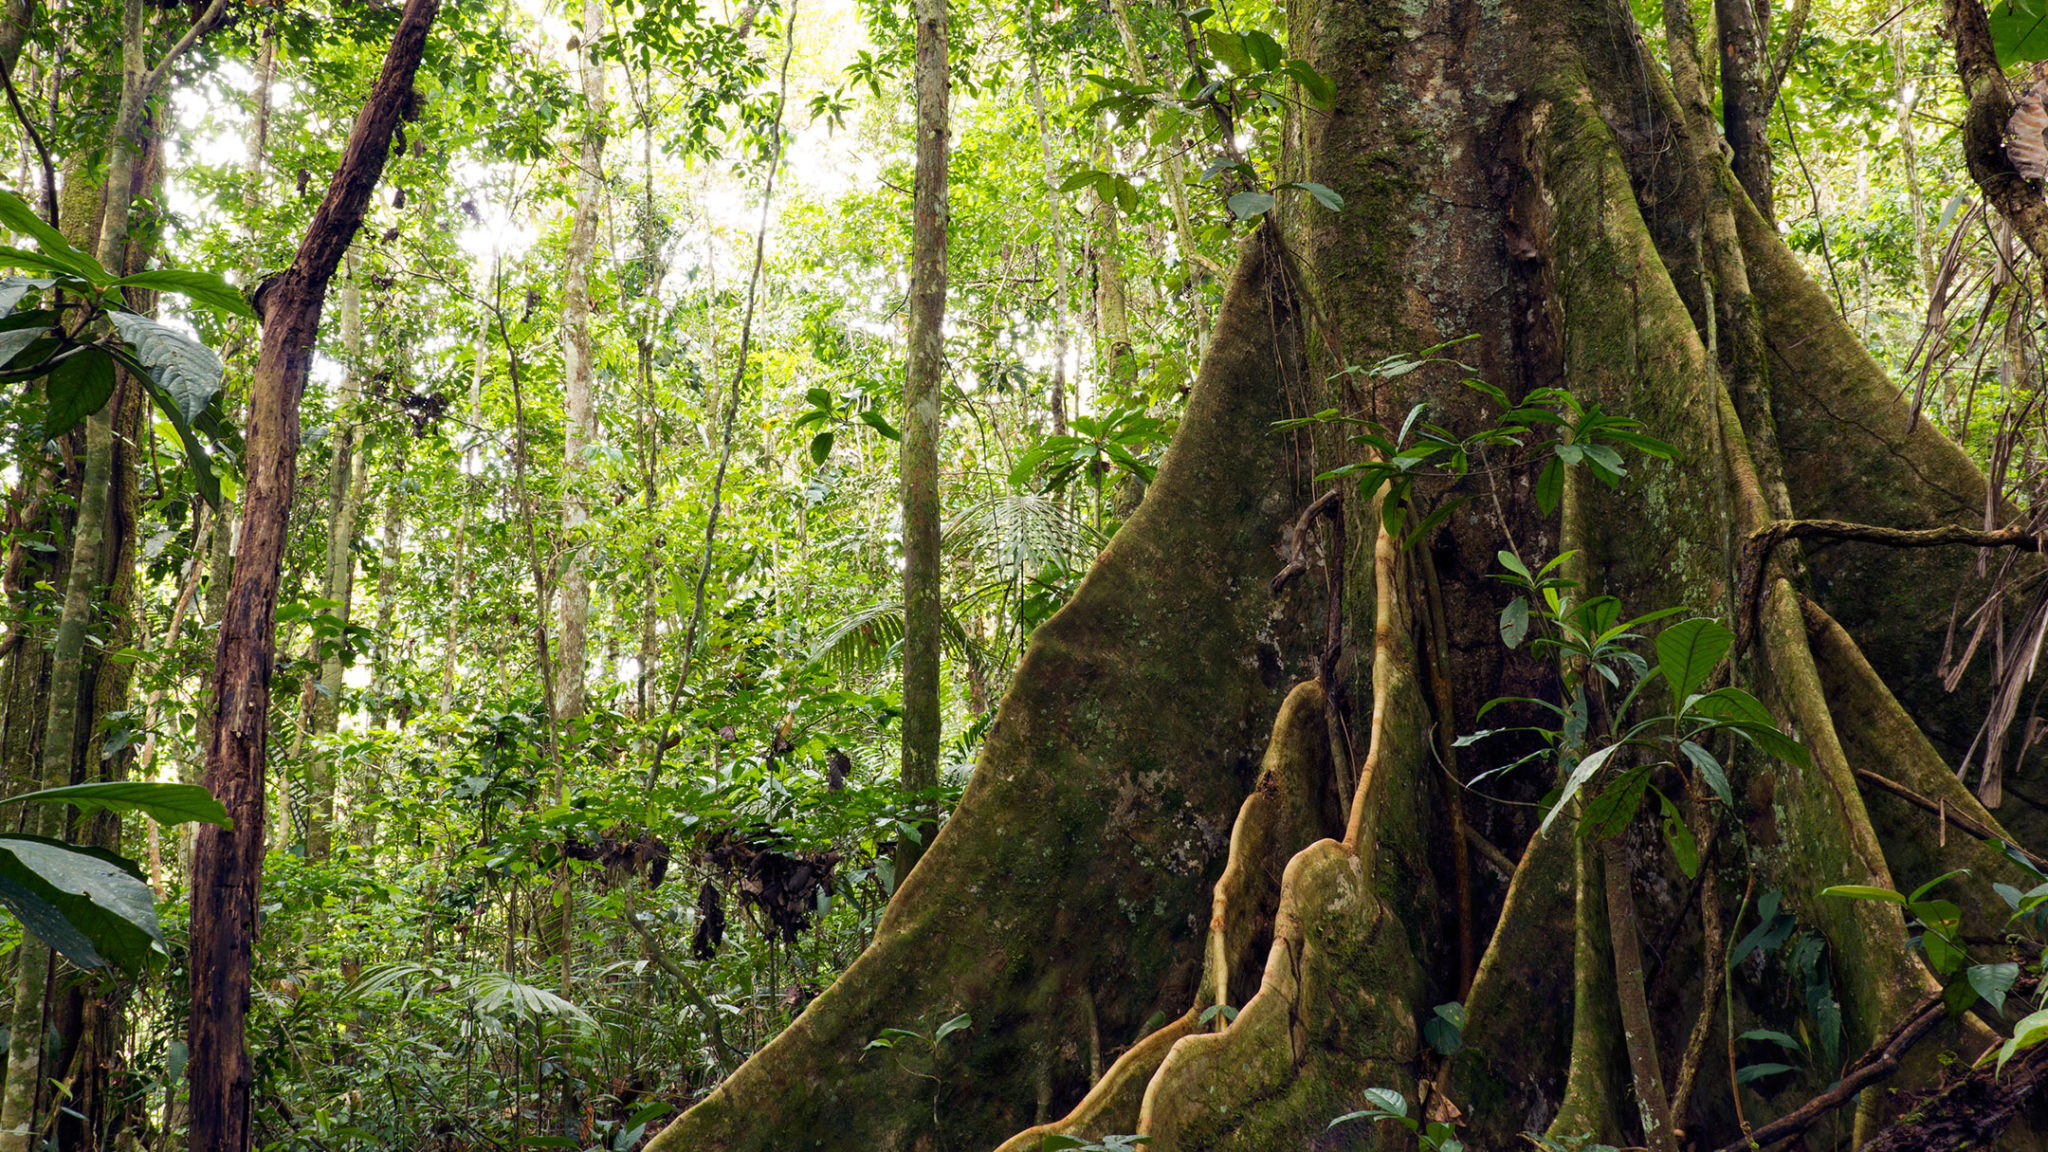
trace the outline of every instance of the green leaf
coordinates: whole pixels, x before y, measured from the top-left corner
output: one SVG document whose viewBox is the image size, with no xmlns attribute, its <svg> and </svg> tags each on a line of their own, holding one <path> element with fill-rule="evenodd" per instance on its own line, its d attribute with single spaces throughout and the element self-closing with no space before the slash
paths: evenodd
<svg viewBox="0 0 2048 1152">
<path fill-rule="evenodd" d="M 52 286 L 55 282 L 46 278 L 35 279 L 18 277 L 8 277 L 0 280 L 0 316 L 10 315 L 23 299 L 31 293 L 44 290 Z"/>
<path fill-rule="evenodd" d="M 1500 564 L 1526 581 L 1533 581 L 1532 575 L 1520 559 L 1512 553 L 1502 550 L 1497 553 L 1497 559 Z"/>
<path fill-rule="evenodd" d="M 64 359 L 51 371 L 46 384 L 47 403 L 42 431 L 43 440 L 51 440 L 61 436 L 89 416 L 103 408 L 112 397 L 115 386 L 114 361 L 108 353 L 98 348 L 86 348 Z M 0 333 L 3 338 L 14 333 Z"/>
<path fill-rule="evenodd" d="M 1228 209 L 1236 220 L 1243 221 L 1261 216 L 1274 206 L 1274 198 L 1270 193 L 1250 191 L 1234 193 L 1227 201 Z"/>
<path fill-rule="evenodd" d="M 1734 633 L 1713 619 L 1695 617 L 1668 626 L 1657 635 L 1656 646 L 1659 670 L 1672 690 L 1675 705 L 1682 705 L 1710 675 L 1732 646 Z"/>
<path fill-rule="evenodd" d="M 1800 1041 L 1784 1033 L 1767 1029 L 1754 1029 L 1740 1034 L 1737 1040 L 1759 1040 L 1774 1043 L 1790 1051 L 1803 1052 L 1805 1047 Z"/>
<path fill-rule="evenodd" d="M 0 899 L 30 931 L 81 968 L 102 968 L 112 963 L 137 972 L 165 951 L 157 919 L 153 893 L 133 870 L 133 865 L 103 850 L 87 849 L 37 837 L 0 835 Z"/>
<path fill-rule="evenodd" d="M 1270 34 L 1254 29 L 1243 34 L 1242 41 L 1246 50 L 1260 70 L 1271 71 L 1279 69 L 1286 54 L 1281 46 Z"/>
<path fill-rule="evenodd" d="M 1680 752 L 1691 762 L 1711 791 L 1725 804 L 1733 806 L 1732 793 L 1724 771 L 1718 761 L 1706 748 L 1691 740 L 1680 741 Z"/>
<path fill-rule="evenodd" d="M 1406 1117 L 1408 1113 L 1408 1102 L 1401 1093 L 1388 1088 L 1372 1088 L 1366 1090 L 1364 1094 L 1371 1103 L 1383 1111 L 1395 1117 Z"/>
<path fill-rule="evenodd" d="M 42 802 L 71 804 L 82 811 L 104 810 L 119 813 L 142 813 L 162 825 L 170 826 L 191 822 L 204 822 L 231 829 L 233 822 L 221 803 L 202 785 L 139 781 L 117 781 L 47 789 L 11 797 L 4 802 Z"/>
<path fill-rule="evenodd" d="M 1559 813 L 1563 811 L 1578 792 L 1600 769 L 1620 745 L 1610 745 L 1601 748 L 1580 760 L 1573 768 L 1562 787 L 1558 800 L 1545 815 L 1538 834 L 1546 832 Z"/>
<path fill-rule="evenodd" d="M 2014 1027 L 2011 1038 L 2001 1047 L 1996 1067 L 2001 1071 L 2007 1062 L 2017 1053 L 2034 1047 L 2048 1039 L 2048 1008 L 2035 1012 L 2020 1020 Z"/>
<path fill-rule="evenodd" d="M 1660 791 L 1657 791 L 1661 809 L 1661 831 L 1683 874 L 1690 880 L 1698 874 L 1700 862 L 1696 841 L 1674 803 Z"/>
<path fill-rule="evenodd" d="M 895 441 L 901 441 L 901 433 L 876 411 L 871 409 L 861 411 L 858 415 L 859 419 L 886 438 Z"/>
<path fill-rule="evenodd" d="M 834 433 L 828 430 L 815 435 L 809 444 L 809 453 L 815 464 L 821 466 L 829 455 L 834 442 Z"/>
<path fill-rule="evenodd" d="M 46 327 L 25 327 L 0 331 L 0 365 L 7 365 L 37 341 L 46 339 L 50 334 Z M 28 361 L 22 367 L 32 366 L 38 361 Z"/>
<path fill-rule="evenodd" d="M 223 369 L 219 358 L 208 348 L 173 328 L 134 313 L 115 311 L 108 314 L 118 335 L 133 348 L 135 357 L 150 371 L 150 375 L 175 403 L 187 423 L 197 419 L 220 388 Z"/>
<path fill-rule="evenodd" d="M 1762 1063 L 1747 1066 L 1737 1069 L 1735 1078 L 1738 1085 L 1746 1085 L 1764 1077 L 1796 1070 L 1793 1066 L 1781 1063 Z"/>
<path fill-rule="evenodd" d="M 963 1013 L 941 1024 L 935 1032 L 933 1039 L 934 1044 L 944 1040 L 951 1034 L 972 1027 L 971 1014 Z"/>
<path fill-rule="evenodd" d="M 108 349 L 112 354 L 135 374 L 154 403 L 172 424 L 185 448 L 189 470 L 197 490 L 212 507 L 220 509 L 222 498 L 218 477 L 213 472 L 211 456 L 197 435 L 194 422 L 186 418 L 180 405 L 133 355 L 124 350 Z M 202 414 L 210 418 L 211 413 Z"/>
<path fill-rule="evenodd" d="M 1617 835 L 1625 830 L 1636 814 L 1647 789 L 1649 770 L 1643 766 L 1625 773 L 1587 802 L 1578 830 L 1581 836 L 1597 839 Z"/>
<path fill-rule="evenodd" d="M 1510 650 L 1518 648 L 1526 637 L 1529 629 L 1529 605 L 1524 597 L 1518 596 L 1501 612 L 1499 629 L 1502 641 Z"/>
<path fill-rule="evenodd" d="M 1838 885 L 1823 889 L 1820 894 L 1827 897 L 1875 901 L 1893 903 L 1903 907 L 1907 902 L 1904 896 L 1893 890 L 1871 886 L 1859 885 Z"/>
<path fill-rule="evenodd" d="M 1282 70 L 1299 84 L 1311 104 L 1324 111 L 1329 111 L 1335 106 L 1335 85 L 1305 61 L 1292 58 L 1283 64 Z"/>
<path fill-rule="evenodd" d="M 1559 459 L 1553 456 L 1546 464 L 1539 475 L 1536 491 L 1540 511 L 1547 516 L 1555 512 L 1561 501 L 1563 485 L 1563 468 Z"/>
<path fill-rule="evenodd" d="M 1341 212 L 1344 205 L 1342 197 L 1325 185 L 1311 182 L 1288 182 L 1280 187 L 1297 189 L 1308 192 L 1323 207 L 1334 212 Z"/>
<path fill-rule="evenodd" d="M 2019 964 L 2011 962 L 1973 965 L 1966 970 L 1966 978 L 1970 986 L 1986 1001 L 2002 1014 L 2006 996 L 2015 984 L 2019 973 Z"/>
<path fill-rule="evenodd" d="M 7 192 L 0 192 L 0 222 L 15 232 L 32 236 L 36 242 L 39 255 L 61 270 L 70 271 L 94 283 L 104 285 L 113 279 L 94 257 L 76 248 L 58 230 L 47 223 L 19 197 Z"/>
<path fill-rule="evenodd" d="M 2000 63 L 2008 67 L 2022 63 L 2048 59 L 2048 8 L 2040 5 L 2016 6 L 2008 0 L 1991 7 L 1988 16 L 1995 52 Z"/>
<path fill-rule="evenodd" d="M 190 270 L 164 269 L 139 273 L 116 280 L 113 285 L 180 294 L 197 303 L 249 320 L 258 320 L 257 314 L 240 292 L 215 273 Z"/>
<path fill-rule="evenodd" d="M 1212 54 L 1238 76 L 1248 75 L 1257 70 L 1247 49 L 1244 38 L 1220 28 L 1206 28 L 1204 32 L 1204 39 Z"/>
</svg>

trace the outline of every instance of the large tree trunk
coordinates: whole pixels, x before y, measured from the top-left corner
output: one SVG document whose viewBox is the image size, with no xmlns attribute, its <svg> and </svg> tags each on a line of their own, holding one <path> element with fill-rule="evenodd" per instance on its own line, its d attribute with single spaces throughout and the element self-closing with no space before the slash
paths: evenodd
<svg viewBox="0 0 2048 1152">
<path fill-rule="evenodd" d="M 1038 1149 L 1046 1135 L 1147 1134 L 1151 1152 L 1379 1146 L 1393 1129 L 1329 1123 L 1384 1087 L 1459 1125 L 1469 1147 L 1519 1147 L 1524 1132 L 1642 1147 L 1723 1147 L 1817 1096 L 1936 988 L 1895 905 L 1821 898 L 1829 884 L 1912 887 L 1959 866 L 1953 896 L 1983 935 L 2004 918 L 1989 882 L 2021 883 L 2008 862 L 1858 773 L 1872 774 L 2005 836 L 1949 769 L 1986 712 L 1982 676 L 1946 694 L 1935 674 L 1942 622 L 1976 580 L 1967 551 L 1819 543 L 1764 570 L 1756 605 L 1734 603 L 1752 533 L 1793 515 L 1911 528 L 1982 521 L 1986 479 L 1930 421 L 1918 422 L 1722 161 L 1697 64 L 1668 79 L 1623 4 L 1609 0 L 1511 0 L 1481 13 L 1458 1 L 1294 0 L 1292 49 L 1337 83 L 1336 111 L 1297 122 L 1287 172 L 1341 193 L 1341 214 L 1301 202 L 1249 240 L 1177 437 L 1145 499 L 1065 608 L 1035 634 L 958 810 L 888 909 L 873 946 L 793 1024 L 653 1143 L 653 1149 Z M 1538 562 L 1574 549 L 1573 578 L 1636 612 L 1674 605 L 1737 622 L 1750 641 L 1721 673 L 1755 692 L 1811 752 L 1810 769 L 1752 756 L 1731 760 L 1732 811 L 1680 777 L 1671 790 L 1710 851 L 1696 886 L 1647 828 L 1605 845 L 1532 819 L 1544 772 L 1468 792 L 1462 781 L 1512 758 L 1485 744 L 1451 755 L 1493 696 L 1556 696 L 1555 669 L 1499 642 L 1509 590 L 1490 578 L 1503 548 Z M 1308 478 L 1359 456 L 1354 446 L 1273 423 L 1330 406 L 1395 427 L 1421 401 L 1434 421 L 1470 435 L 1502 414 L 1448 365 L 1379 380 L 1344 369 L 1471 335 L 1455 354 L 1511 397 L 1562 386 L 1675 446 L 1675 461 L 1634 458 L 1618 493 L 1569 475 L 1559 518 L 1537 507 L 1532 452 L 1494 447 L 1470 477 L 1423 485 L 1423 500 L 1472 499 L 1412 546 L 1383 530 L 1378 503 L 1344 487 L 1343 533 L 1293 523 L 1321 488 Z M 1818 1005 L 1839 1001 L 1841 1061 L 1735 1085 L 1728 1030 L 1805 1028 L 1750 964 L 1721 979 L 1727 943 L 1754 928 L 1757 900 L 1773 890 L 1821 950 Z M 1840 1146 L 1903 1115 L 1950 1051 L 1974 1059 L 1997 1023 L 1966 1015 L 1920 1041 L 1891 1080 L 1804 1135 L 1808 1146 Z M 1450 1000 L 1465 1003 L 1463 1049 L 1446 1060 L 1423 1043 L 1422 1024 Z M 865 1050 L 883 1027 L 926 1032 L 964 1012 L 973 1022 L 935 1047 Z M 1458 858 L 1469 841 L 1500 846 L 1501 883 L 1465 877 Z M 1266 585 L 1308 531 L 1310 579 L 1275 594 Z M 1334 661 L 1311 658 L 1324 602 L 1339 603 Z M 2048 847 L 2037 819 L 2008 804 L 2019 842 Z M 1461 936 L 1480 943 L 1467 992 Z M 1096 1077 L 1085 1054 L 1097 1045 L 1113 1062 Z"/>
<path fill-rule="evenodd" d="M 234 818 L 231 829 L 207 825 L 195 843 L 190 921 L 189 1146 L 193 1152 L 247 1152 L 252 1136 L 250 1106 L 253 1070 L 244 1042 L 263 855 L 265 780 L 277 600 L 288 516 L 296 480 L 299 412 L 329 282 L 356 233 L 384 167 L 393 130 L 417 99 L 412 85 L 440 0 L 407 0 L 378 78 L 351 131 L 339 167 L 291 265 L 256 293 L 264 334 L 249 403 L 240 538 L 210 680 L 212 709 L 205 784 Z"/>
</svg>

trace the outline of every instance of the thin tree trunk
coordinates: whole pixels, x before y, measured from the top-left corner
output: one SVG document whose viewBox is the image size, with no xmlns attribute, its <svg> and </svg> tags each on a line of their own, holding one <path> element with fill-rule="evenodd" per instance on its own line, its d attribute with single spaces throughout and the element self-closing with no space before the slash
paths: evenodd
<svg viewBox="0 0 2048 1152">
<path fill-rule="evenodd" d="M 1767 128 L 1770 108 L 1771 79 L 1767 60 L 1769 29 L 1769 0 L 1716 0 L 1714 7 L 1718 32 L 1724 134 L 1733 152 L 1731 167 L 1765 221 L 1775 221 L 1771 188 L 1772 162 Z"/>
<path fill-rule="evenodd" d="M 1025 54 L 1028 77 L 1027 92 L 1038 123 L 1049 219 L 1048 240 L 1052 250 L 1054 270 L 1054 360 L 1048 405 L 1053 435 L 1067 434 L 1066 404 L 1067 363 L 1070 351 L 1072 318 L 1071 285 L 1072 276 L 1066 243 L 1064 202 L 1060 193 L 1056 152 L 1036 54 L 1027 47 Z M 1027 6 L 1027 19 L 1034 19 Z"/>
<path fill-rule="evenodd" d="M 396 656 L 392 637 L 396 621 L 396 606 L 403 555 L 402 547 L 405 525 L 405 504 L 402 486 L 409 455 L 409 440 L 402 432 L 392 444 L 392 472 L 386 482 L 383 495 L 379 569 L 376 586 L 377 610 L 373 672 L 371 728 L 385 728 L 391 708 L 390 700 Z"/>
<path fill-rule="evenodd" d="M 1097 371 L 1105 392 L 1115 399 L 1106 402 L 1099 396 L 1095 402 L 1097 412 L 1129 399 L 1135 386 L 1136 368 L 1129 319 L 1128 295 L 1121 261 L 1119 214 L 1114 198 L 1103 194 L 1099 185 L 1095 191 L 1095 218 L 1096 310 L 1097 329 L 1104 359 Z M 1116 161 L 1105 134 L 1098 142 L 1097 165 L 1105 169 Z"/>
<path fill-rule="evenodd" d="M 561 526 L 565 549 L 562 572 L 556 698 L 558 724 L 584 714 L 588 621 L 591 599 L 583 537 L 590 507 L 584 488 L 588 469 L 587 448 L 596 441 L 597 427 L 593 404 L 590 271 L 597 240 L 598 218 L 605 190 L 603 167 L 608 113 L 604 67 L 595 48 L 606 27 L 607 7 L 601 0 L 584 0 L 578 53 L 585 113 L 578 153 L 578 191 L 572 227 L 564 258 L 561 313 L 565 406 L 563 494 Z"/>
<path fill-rule="evenodd" d="M 482 387 L 487 359 L 491 316 L 488 310 L 480 319 L 475 341 L 469 398 L 465 448 L 462 455 L 461 480 L 462 497 L 454 544 L 453 572 L 451 578 L 452 602 L 446 606 L 446 621 L 443 642 L 442 671 L 438 711 L 445 714 L 453 710 L 457 673 L 457 646 L 462 603 L 471 577 L 467 570 L 468 529 L 474 501 L 476 455 L 475 444 L 481 425 Z"/>
<path fill-rule="evenodd" d="M 356 118 L 341 163 L 291 265 L 257 293 L 257 311 L 264 317 L 262 346 L 250 396 L 240 550 L 220 631 L 212 677 L 214 721 L 208 753 L 207 785 L 235 820 L 230 830 L 207 824 L 198 836 L 193 869 L 190 932 L 189 1146 L 193 1152 L 247 1152 L 251 1141 L 250 1095 L 254 1074 L 243 1042 L 262 862 L 270 685 L 275 649 L 274 620 L 289 511 L 296 479 L 298 414 L 329 282 L 358 229 L 386 159 L 393 130 L 413 94 L 413 80 L 439 0 L 408 0 L 373 91 Z"/>
<path fill-rule="evenodd" d="M 355 570 L 355 540 L 367 483 L 367 457 L 359 443 L 362 430 L 358 420 L 363 388 L 363 332 L 361 282 L 356 252 L 352 247 L 345 259 L 346 271 L 342 294 L 341 324 L 345 357 L 344 376 L 333 418 L 332 450 L 327 491 L 328 526 L 321 596 L 337 606 L 323 609 L 320 614 L 345 626 L 351 621 Z M 326 860 L 331 852 L 335 784 L 332 761 L 321 748 L 305 747 L 302 760 L 306 774 L 305 853 L 309 860 Z M 337 731 L 345 666 L 339 650 L 322 653 L 323 637 L 317 633 L 310 639 L 308 657 L 321 668 L 317 684 L 309 684 L 301 736 L 315 739 Z"/>
<path fill-rule="evenodd" d="M 1905 18 L 1893 20 L 1891 40 L 1897 98 L 1897 128 L 1899 133 L 1901 171 L 1907 191 L 1913 231 L 1914 248 L 1921 277 L 1920 286 L 1923 293 L 1932 295 L 1935 278 L 1935 262 L 1923 191 L 1919 177 L 1913 115 L 1922 92 L 1912 78 L 1908 60 L 1905 33 Z"/>
<path fill-rule="evenodd" d="M 901 440 L 904 577 L 903 699 L 901 788 L 914 793 L 937 786 L 942 722 L 940 704 L 941 592 L 938 451 L 942 425 L 941 388 L 945 364 L 944 323 L 947 276 L 949 133 L 947 42 L 947 0 L 915 0 L 915 78 L 917 118 L 904 427 Z M 924 804 L 917 843 L 898 842 L 895 864 L 899 882 L 909 874 L 936 830 L 937 808 Z"/>
</svg>

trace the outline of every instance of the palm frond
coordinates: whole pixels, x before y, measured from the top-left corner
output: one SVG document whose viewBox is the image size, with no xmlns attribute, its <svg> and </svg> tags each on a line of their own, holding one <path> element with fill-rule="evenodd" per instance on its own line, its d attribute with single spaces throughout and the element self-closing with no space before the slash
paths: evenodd
<svg viewBox="0 0 2048 1152">
<path fill-rule="evenodd" d="M 1051 566 L 1083 569 L 1103 544 L 1101 536 L 1064 500 L 1048 494 L 1000 492 L 968 504 L 945 530 L 942 546 L 951 554 L 965 556 L 997 571 L 1005 582 L 1017 582 Z"/>
<path fill-rule="evenodd" d="M 840 678 L 877 671 L 893 662 L 900 653 L 904 628 L 904 609 L 900 600 L 888 600 L 864 606 L 835 621 L 809 653 L 808 662 L 821 665 Z M 985 671 L 991 659 L 984 646 L 969 634 L 956 614 L 949 608 L 941 612 L 942 641 L 952 654 L 979 674 Z"/>
</svg>

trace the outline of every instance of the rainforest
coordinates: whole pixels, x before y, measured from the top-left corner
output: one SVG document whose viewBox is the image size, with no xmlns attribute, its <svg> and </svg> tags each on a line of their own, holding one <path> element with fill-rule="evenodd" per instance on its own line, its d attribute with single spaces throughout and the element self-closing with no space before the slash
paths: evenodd
<svg viewBox="0 0 2048 1152">
<path fill-rule="evenodd" d="M 2048 1146 L 2048 7 L 2028 0 L 0 0 L 0 1152 L 1282 1152 L 1939 1152 Z"/>
</svg>

